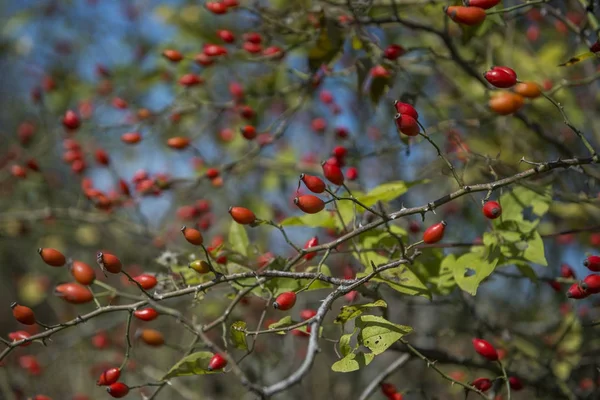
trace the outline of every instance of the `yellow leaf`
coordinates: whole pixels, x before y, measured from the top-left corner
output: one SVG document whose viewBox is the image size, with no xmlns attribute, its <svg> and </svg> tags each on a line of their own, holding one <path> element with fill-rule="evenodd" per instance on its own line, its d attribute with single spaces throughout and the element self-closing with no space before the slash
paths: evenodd
<svg viewBox="0 0 600 400">
<path fill-rule="evenodd" d="M 595 53 L 594 53 L 590 51 L 583 53 L 571 58 L 566 62 L 558 65 L 561 66 L 571 66 L 585 60 L 586 59 L 591 58 L 595 56 Z"/>
</svg>

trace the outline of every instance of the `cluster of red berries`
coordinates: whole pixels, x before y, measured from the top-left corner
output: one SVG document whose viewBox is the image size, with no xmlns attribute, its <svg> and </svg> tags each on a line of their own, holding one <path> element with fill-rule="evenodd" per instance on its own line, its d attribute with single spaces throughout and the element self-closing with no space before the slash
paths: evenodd
<svg viewBox="0 0 600 400">
<path fill-rule="evenodd" d="M 394 118 L 397 129 L 402 133 L 408 136 L 417 136 L 420 132 L 420 127 L 418 121 L 419 115 L 415 108 L 411 104 L 395 101 L 394 106 L 397 112 Z"/>
<path fill-rule="evenodd" d="M 473 338 L 472 343 L 475 351 L 480 355 L 490 361 L 498 361 L 500 358 L 499 353 L 492 344 L 485 340 L 478 338 Z M 481 377 L 472 381 L 470 385 L 483 392 L 485 392 L 492 387 L 492 382 L 489 378 Z M 517 391 L 522 390 L 524 386 L 521 380 L 517 376 L 512 376 L 508 379 L 511 390 Z"/>
<path fill-rule="evenodd" d="M 575 299 L 582 299 L 587 297 L 592 294 L 596 294 L 600 293 L 600 275 L 596 274 L 590 274 L 581 281 L 575 283 L 567 290 L 567 297 Z M 591 271 L 596 272 L 600 272 L 600 256 L 591 255 L 586 258 L 583 264 Z M 568 278 L 574 278 L 574 274 L 572 272 Z"/>
</svg>

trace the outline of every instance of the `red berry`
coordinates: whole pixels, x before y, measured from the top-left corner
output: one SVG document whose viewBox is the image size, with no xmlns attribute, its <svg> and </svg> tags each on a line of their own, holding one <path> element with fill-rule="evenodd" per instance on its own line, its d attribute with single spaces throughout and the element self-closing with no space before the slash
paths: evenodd
<svg viewBox="0 0 600 400">
<path fill-rule="evenodd" d="M 325 191 L 326 187 L 325 182 L 324 184 L 323 180 L 318 177 L 310 175 L 305 174 L 301 174 L 300 178 L 301 180 L 310 191 L 314 193 L 321 193 Z"/>
<path fill-rule="evenodd" d="M 266 48 L 262 51 L 263 56 L 268 57 L 272 59 L 282 59 L 285 54 L 283 50 L 278 46 L 270 46 Z"/>
<path fill-rule="evenodd" d="M 208 179 L 212 180 L 216 178 L 220 175 L 220 171 L 218 169 L 214 168 L 210 168 L 206 171 L 206 175 Z"/>
<path fill-rule="evenodd" d="M 499 203 L 495 201 L 487 201 L 484 205 L 482 211 L 483 209 L 483 214 L 489 219 L 495 219 L 499 217 L 502 213 L 502 209 Z"/>
<path fill-rule="evenodd" d="M 496 350 L 493 345 L 486 341 L 482 339 L 475 338 L 471 341 L 476 352 L 492 362 L 498 360 L 498 354 Z"/>
<path fill-rule="evenodd" d="M 325 131 L 327 127 L 327 123 L 325 119 L 323 118 L 316 118 L 311 121 L 311 129 L 317 133 L 321 133 Z"/>
<path fill-rule="evenodd" d="M 178 51 L 173 49 L 167 49 L 162 52 L 163 57 L 172 62 L 178 62 L 184 59 L 183 55 Z"/>
<path fill-rule="evenodd" d="M 58 267 L 65 265 L 66 261 L 65 257 L 62 253 L 55 249 L 49 248 L 38 248 L 38 252 L 45 263 L 51 266 Z"/>
<path fill-rule="evenodd" d="M 134 311 L 133 315 L 137 318 L 143 321 L 151 321 L 157 318 L 159 314 L 154 308 L 150 307 L 146 308 Z"/>
<path fill-rule="evenodd" d="M 397 101 L 394 101 L 394 106 L 398 114 L 410 116 L 416 120 L 419 118 L 419 115 L 415 108 L 410 104 Z"/>
<path fill-rule="evenodd" d="M 250 210 L 246 208 L 242 207 L 230 207 L 229 212 L 232 218 L 238 223 L 243 225 L 250 224 L 254 223 L 256 221 L 256 217 L 254 213 Z"/>
<path fill-rule="evenodd" d="M 252 107 L 248 105 L 240 105 L 238 109 L 239 114 L 244 118 L 244 119 L 249 120 L 253 119 L 256 115 L 256 113 Z"/>
<path fill-rule="evenodd" d="M 92 267 L 85 263 L 80 261 L 74 261 L 70 266 L 70 272 L 71 274 L 77 282 L 83 285 L 89 285 L 93 283 L 96 277 L 95 272 Z"/>
<path fill-rule="evenodd" d="M 143 329 L 136 334 L 143 342 L 150 346 L 157 347 L 161 346 L 165 343 L 164 337 L 162 333 L 154 329 Z"/>
<path fill-rule="evenodd" d="M 39 172 L 39 166 L 38 162 L 34 159 L 30 159 L 26 161 L 26 166 L 30 169 L 34 171 Z"/>
<path fill-rule="evenodd" d="M 120 376 L 121 372 L 119 368 L 111 368 L 102 372 L 96 384 L 100 386 L 107 386 L 117 382 Z"/>
<path fill-rule="evenodd" d="M 89 289 L 76 283 L 64 283 L 56 286 L 55 291 L 55 295 L 70 303 L 75 304 L 82 304 L 87 303 L 93 300 L 93 296 Z"/>
<path fill-rule="evenodd" d="M 210 360 L 207 369 L 210 371 L 220 370 L 224 368 L 227 364 L 227 359 L 222 355 L 216 352 Z"/>
<path fill-rule="evenodd" d="M 137 282 L 143 289 L 148 290 L 152 289 L 156 286 L 158 282 L 155 276 L 148 274 L 142 274 L 138 276 L 133 278 L 133 280 Z"/>
<path fill-rule="evenodd" d="M 522 382 L 519 378 L 515 376 L 512 376 L 508 378 L 509 382 L 509 383 L 512 390 L 518 391 L 522 390 L 524 386 Z"/>
<path fill-rule="evenodd" d="M 427 228 L 423 234 L 423 239 L 424 243 L 429 244 L 436 243 L 443 239 L 446 224 L 445 220 L 441 222 Z"/>
<path fill-rule="evenodd" d="M 225 55 L 228 53 L 226 48 L 222 46 L 214 44 L 208 44 L 204 46 L 203 50 L 203 54 L 210 57 L 216 57 L 220 56 Z"/>
<path fill-rule="evenodd" d="M 557 292 L 560 292 L 562 289 L 561 285 L 558 281 L 554 280 L 552 280 L 547 283 Z"/>
<path fill-rule="evenodd" d="M 16 341 L 20 341 L 26 339 L 27 339 L 32 336 L 27 332 L 22 330 L 18 331 L 8 333 L 9 340 L 10 339 L 16 342 Z M 25 347 L 29 346 L 33 342 L 26 342 L 22 344 L 21 343 L 20 347 Z"/>
<path fill-rule="evenodd" d="M 256 54 L 261 52 L 262 51 L 262 47 L 261 44 L 254 43 L 250 42 L 244 42 L 243 46 L 242 47 L 245 51 L 251 54 Z"/>
<path fill-rule="evenodd" d="M 206 8 L 214 14 L 219 15 L 221 15 L 227 13 L 228 7 L 223 3 L 214 1 L 210 1 L 205 4 Z"/>
<path fill-rule="evenodd" d="M 128 103 L 123 99 L 119 97 L 114 97 L 112 100 L 112 106 L 118 109 L 127 109 L 128 107 Z"/>
<path fill-rule="evenodd" d="M 218 29 L 217 34 L 220 38 L 222 40 L 227 43 L 231 43 L 235 41 L 235 37 L 233 33 L 231 31 L 227 30 L 219 30 Z"/>
<path fill-rule="evenodd" d="M 120 272 L 122 268 L 122 264 L 118 257 L 112 254 L 108 253 L 98 252 L 97 255 L 97 261 L 103 270 L 116 274 Z"/>
<path fill-rule="evenodd" d="M 186 148 L 190 145 L 191 140 L 189 138 L 183 137 L 175 137 L 167 139 L 167 144 L 170 148 L 178 150 L 182 150 Z"/>
<path fill-rule="evenodd" d="M 250 42 L 255 44 L 259 44 L 262 43 L 262 36 L 258 33 L 254 32 L 245 33 L 243 37 L 245 41 Z"/>
<path fill-rule="evenodd" d="M 102 149 L 97 149 L 95 153 L 95 158 L 97 163 L 104 166 L 108 166 L 110 162 L 110 159 L 107 153 Z"/>
<path fill-rule="evenodd" d="M 395 118 L 395 123 L 398 130 L 402 133 L 408 136 L 417 136 L 420 132 L 420 127 L 416 119 L 411 116 L 407 114 L 396 114 L 394 118 Z"/>
<path fill-rule="evenodd" d="M 572 268 L 572 267 L 567 264 L 562 264 L 561 267 L 561 277 L 569 279 L 570 278 L 575 279 L 575 274 Z"/>
<path fill-rule="evenodd" d="M 318 246 L 319 242 L 318 236 L 314 236 L 307 241 L 304 246 L 304 250 L 312 247 Z M 316 256 L 317 252 L 313 252 L 305 255 L 304 257 L 307 261 L 312 259 Z"/>
<path fill-rule="evenodd" d="M 273 304 L 274 308 L 278 309 L 283 311 L 291 309 L 296 303 L 296 292 L 284 292 L 278 296 Z"/>
<path fill-rule="evenodd" d="M 384 51 L 384 58 L 391 60 L 395 60 L 401 56 L 406 52 L 404 48 L 401 46 L 396 44 L 392 44 L 387 47 Z"/>
<path fill-rule="evenodd" d="M 325 178 L 334 184 L 339 186 L 343 185 L 344 181 L 344 176 L 340 167 L 340 166 L 335 164 L 329 160 L 323 163 L 322 167 Z"/>
<path fill-rule="evenodd" d="M 332 154 L 335 158 L 342 159 L 347 155 L 348 151 L 344 146 L 337 146 L 333 149 Z"/>
<path fill-rule="evenodd" d="M 39 166 L 38 162 L 34 159 L 30 159 L 26 161 L 26 166 L 33 171 L 39 172 L 40 169 Z"/>
<path fill-rule="evenodd" d="M 353 181 L 357 179 L 358 177 L 358 169 L 355 167 L 350 167 L 346 172 L 346 177 L 349 181 Z"/>
<path fill-rule="evenodd" d="M 107 387 L 107 392 L 114 398 L 121 398 L 126 396 L 129 392 L 129 387 L 125 384 L 121 382 L 116 382 Z"/>
<path fill-rule="evenodd" d="M 34 124 L 30 122 L 24 122 L 19 125 L 19 126 L 17 130 L 17 135 L 20 142 L 24 145 L 28 143 L 30 143 L 29 142 L 33 136 L 36 128 Z"/>
<path fill-rule="evenodd" d="M 63 118 L 62 123 L 65 128 L 69 130 L 75 130 L 79 128 L 81 123 L 79 117 L 75 112 L 71 110 L 67 110 Z"/>
<path fill-rule="evenodd" d="M 304 195 L 294 198 L 295 205 L 304 212 L 310 214 L 314 214 L 319 212 L 324 209 L 325 205 L 323 200 L 313 195 Z"/>
<path fill-rule="evenodd" d="M 478 7 L 484 9 L 489 9 L 495 6 L 500 3 L 501 0 L 465 0 L 465 5 L 469 7 Z"/>
<path fill-rule="evenodd" d="M 205 67 L 210 65 L 213 64 L 214 60 L 209 56 L 203 53 L 200 53 L 195 56 L 194 55 L 194 60 L 197 64 Z"/>
<path fill-rule="evenodd" d="M 490 379 L 486 378 L 478 378 L 471 382 L 471 386 L 472 386 L 479 390 L 483 392 L 485 392 L 491 388 L 492 387 L 492 383 Z"/>
<path fill-rule="evenodd" d="M 593 255 L 589 255 L 583 263 L 583 265 L 589 269 L 591 271 L 596 272 L 600 272 L 600 256 Z"/>
<path fill-rule="evenodd" d="M 571 285 L 566 294 L 568 298 L 578 299 L 582 299 L 588 297 L 590 293 L 583 289 L 581 285 L 579 283 L 575 283 Z"/>
<path fill-rule="evenodd" d="M 391 77 L 389 72 L 384 66 L 380 65 L 375 65 L 377 66 L 372 67 L 370 71 L 370 73 L 371 77 L 376 78 L 387 78 Z"/>
<path fill-rule="evenodd" d="M 191 87 L 196 86 L 203 83 L 204 79 L 194 74 L 190 73 L 182 76 L 179 80 L 179 84 L 185 87 Z"/>
<path fill-rule="evenodd" d="M 254 126 L 248 125 L 246 125 L 241 128 L 241 131 L 242 135 L 245 139 L 250 140 L 256 138 L 257 134 L 256 129 Z"/>
<path fill-rule="evenodd" d="M 321 101 L 325 104 L 332 104 L 334 100 L 333 96 L 331 92 L 327 90 L 323 90 L 319 93 L 319 97 Z"/>
<path fill-rule="evenodd" d="M 388 397 L 389 397 L 397 393 L 397 389 L 396 386 L 390 383 L 381 383 L 381 390 L 384 395 Z"/>
<path fill-rule="evenodd" d="M 136 144 L 140 142 L 142 138 L 140 133 L 138 132 L 128 132 L 121 135 L 121 141 L 122 141 L 127 144 Z"/>
<path fill-rule="evenodd" d="M 507 88 L 511 87 L 515 85 L 517 81 L 517 77 L 515 71 L 507 67 L 494 67 L 489 71 L 484 74 L 485 79 L 491 84 L 496 87 L 501 88 Z"/>
<path fill-rule="evenodd" d="M 14 165 L 11 166 L 11 173 L 14 177 L 24 179 L 22 178 L 26 178 L 27 174 L 27 171 L 23 166 L 14 164 L 16 165 Z"/>
<path fill-rule="evenodd" d="M 188 228 L 184 225 L 181 229 L 181 231 L 185 238 L 190 244 L 197 245 L 202 245 L 203 241 L 203 237 L 200 231 L 197 230 L 192 228 Z"/>
<path fill-rule="evenodd" d="M 106 332 L 102 331 L 99 332 L 93 336 L 91 342 L 93 347 L 97 349 L 102 349 L 106 348 L 110 345 L 110 341 Z"/>
<path fill-rule="evenodd" d="M 600 293 L 600 275 L 594 274 L 592 274 L 585 277 L 581 284 L 581 287 L 585 292 L 589 294 L 593 294 Z"/>
<path fill-rule="evenodd" d="M 455 6 L 451 6 L 446 8 L 446 14 L 454 21 L 460 24 L 471 26 L 479 25 L 485 20 L 487 16 L 485 12 L 482 8 L 474 7 Z"/>
<path fill-rule="evenodd" d="M 300 318 L 303 320 L 308 320 L 312 318 L 317 315 L 317 311 L 313 309 L 306 309 L 301 311 L 300 312 Z"/>
<path fill-rule="evenodd" d="M 41 374 L 42 368 L 39 362 L 35 356 L 31 355 L 23 355 L 19 357 L 18 363 L 20 367 L 27 370 L 30 374 L 36 376 Z"/>
<path fill-rule="evenodd" d="M 590 51 L 594 53 L 596 53 L 600 52 L 600 40 L 598 40 L 590 47 Z"/>
<path fill-rule="evenodd" d="M 13 317 L 19 322 L 26 325 L 34 325 L 36 322 L 34 313 L 32 309 L 28 307 L 20 305 L 16 303 L 11 304 Z"/>
</svg>

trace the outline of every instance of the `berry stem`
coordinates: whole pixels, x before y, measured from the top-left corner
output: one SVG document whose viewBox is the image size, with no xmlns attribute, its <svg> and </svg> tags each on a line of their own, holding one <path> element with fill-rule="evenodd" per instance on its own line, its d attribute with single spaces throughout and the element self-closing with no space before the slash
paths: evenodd
<svg viewBox="0 0 600 400">
<path fill-rule="evenodd" d="M 497 362 L 502 371 L 502 375 L 506 385 L 507 393 L 507 400 L 511 400 L 511 389 L 510 384 L 506 370 L 503 364 L 500 360 L 497 360 Z"/>
</svg>

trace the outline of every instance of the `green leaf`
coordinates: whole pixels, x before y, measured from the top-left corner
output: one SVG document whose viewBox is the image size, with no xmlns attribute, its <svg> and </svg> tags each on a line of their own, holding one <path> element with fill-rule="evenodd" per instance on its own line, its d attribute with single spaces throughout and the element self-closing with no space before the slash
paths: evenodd
<svg viewBox="0 0 600 400">
<path fill-rule="evenodd" d="M 361 330 L 358 337 L 360 342 L 365 346 L 371 350 L 372 354 L 377 355 L 382 353 L 390 347 L 394 343 L 406 335 L 412 332 L 412 328 L 408 326 L 399 325 L 391 322 L 382 317 L 369 315 L 362 315 L 357 318 L 356 325 Z"/>
<path fill-rule="evenodd" d="M 352 337 L 357 333 L 358 329 L 358 328 L 355 327 L 352 333 L 342 335 L 340 338 L 339 344 L 339 348 L 341 353 L 344 357 L 351 353 L 352 352 L 357 348 L 358 348 L 358 344 L 352 348 L 350 344 Z"/>
<path fill-rule="evenodd" d="M 236 321 L 231 325 L 230 330 L 230 337 L 231 341 L 235 348 L 243 350 L 248 350 L 246 338 L 246 328 L 247 324 L 243 321 Z"/>
<path fill-rule="evenodd" d="M 500 261 L 500 265 L 513 264 L 523 264 L 529 262 L 545 266 L 547 265 L 543 240 L 537 230 L 539 220 L 531 221 L 522 220 L 518 222 L 514 221 L 504 221 L 496 225 L 496 229 L 495 233 L 499 236 L 494 239 L 500 246 L 502 257 Z M 490 241 L 493 234 L 487 232 L 484 236 L 484 243 Z"/>
<path fill-rule="evenodd" d="M 444 253 L 439 249 L 429 249 L 429 251 L 418 258 L 418 262 L 414 264 L 412 268 L 420 274 L 422 280 L 424 275 L 428 284 L 429 289 L 434 292 L 443 295 L 448 295 L 456 286 L 456 282 L 453 273 L 453 263 L 456 257 L 452 254 L 444 258 Z"/>
<path fill-rule="evenodd" d="M 248 254 L 249 240 L 244 226 L 234 221 L 233 220 L 230 227 L 229 236 L 229 243 L 232 249 L 233 250 L 242 255 L 247 256 Z"/>
<path fill-rule="evenodd" d="M 387 303 L 383 300 L 376 300 L 376 302 L 358 305 L 343 306 L 340 311 L 334 322 L 334 323 L 339 324 L 343 324 L 350 320 L 355 318 L 362 314 L 365 309 L 379 307 L 387 308 Z"/>
<path fill-rule="evenodd" d="M 353 353 L 347 354 L 343 359 L 339 360 L 332 365 L 331 369 L 336 372 L 350 372 L 358 370 L 362 367 L 369 365 L 374 358 L 376 354 L 369 353 L 365 354 L 365 353 L 360 352 L 358 353 Z"/>
<path fill-rule="evenodd" d="M 294 324 L 296 323 L 292 320 L 291 316 L 287 316 L 282 318 L 278 321 L 273 323 L 268 326 L 268 330 L 269 329 L 283 328 Z M 279 334 L 284 335 L 287 333 L 284 331 L 280 331 L 275 333 Z"/>
<path fill-rule="evenodd" d="M 210 352 L 196 352 L 185 357 L 175 364 L 161 380 L 164 380 L 180 376 L 198 375 L 209 374 L 222 373 L 222 370 L 213 371 L 209 371 L 208 368 L 209 363 L 214 354 Z"/>
<path fill-rule="evenodd" d="M 455 260 L 450 255 L 446 258 L 448 265 L 452 268 L 455 280 L 461 289 L 475 296 L 479 285 L 485 279 L 493 272 L 500 258 L 500 252 L 497 246 L 490 248 L 484 248 L 483 252 L 476 253 L 472 252 L 466 253 Z"/>
<path fill-rule="evenodd" d="M 372 281 L 385 283 L 393 289 L 401 293 L 413 296 L 417 295 L 431 299 L 431 293 L 425 284 L 410 268 L 405 265 L 401 265 L 395 268 L 386 270 L 380 273 L 373 278 Z"/>
<path fill-rule="evenodd" d="M 499 200 L 503 210 L 501 218 L 495 221 L 501 222 L 509 220 L 518 221 L 522 221 L 524 209 L 531 207 L 533 214 L 539 217 L 543 217 L 549 209 L 552 201 L 551 190 L 550 186 L 546 187 L 541 194 L 527 188 L 519 186 L 501 196 Z"/>
<path fill-rule="evenodd" d="M 396 181 L 388 182 L 380 185 L 374 188 L 364 195 L 357 195 L 356 198 L 365 205 L 370 207 L 374 205 L 379 201 L 386 203 L 395 199 L 405 193 L 413 186 L 430 182 L 426 179 L 415 181 L 414 182 Z"/>
</svg>

